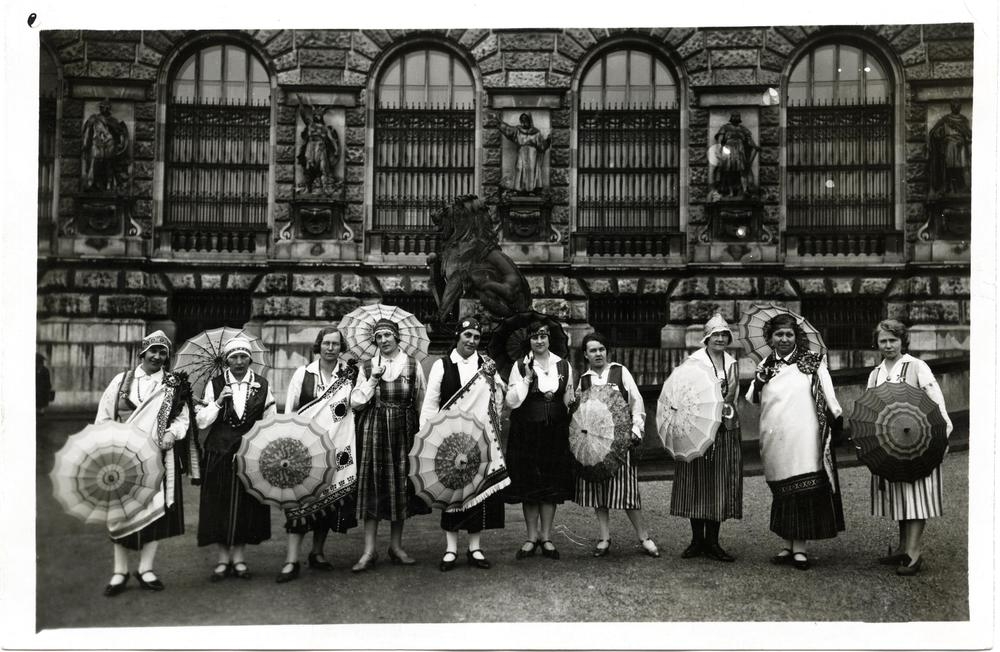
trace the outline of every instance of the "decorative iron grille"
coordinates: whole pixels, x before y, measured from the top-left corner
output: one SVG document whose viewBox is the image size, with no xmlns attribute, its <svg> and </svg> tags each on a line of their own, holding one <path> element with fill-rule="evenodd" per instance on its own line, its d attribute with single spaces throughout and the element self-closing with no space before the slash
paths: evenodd
<svg viewBox="0 0 1000 652">
<path fill-rule="evenodd" d="M 55 216 L 53 208 L 55 181 L 56 139 L 57 129 L 56 122 L 57 108 L 56 97 L 40 97 L 39 102 L 39 116 L 38 133 L 39 151 L 38 174 L 38 219 L 40 225 L 51 225 Z"/>
<path fill-rule="evenodd" d="M 789 231 L 830 232 L 874 232 L 894 230 L 893 127 L 893 106 L 888 99 L 847 99 L 821 103 L 803 102 L 789 106 L 787 113 L 787 226 Z"/>
<path fill-rule="evenodd" d="M 173 294 L 171 312 L 177 324 L 177 336 L 178 344 L 204 330 L 226 326 L 240 329 L 250 320 L 252 309 L 251 296 L 249 292 L 228 291 L 178 291 Z"/>
<path fill-rule="evenodd" d="M 449 109 L 445 108 L 378 108 L 375 114 L 375 184 L 372 229 L 397 238 L 432 233 L 435 229 L 430 216 L 457 196 L 474 194 L 475 152 L 475 110 L 470 108 Z M 434 249 L 432 241 L 424 245 Z M 427 253 L 422 251 L 408 252 L 397 253 Z"/>
<path fill-rule="evenodd" d="M 661 341 L 660 332 L 667 320 L 666 301 L 660 296 L 608 296 L 606 297 L 591 297 L 589 303 L 589 320 L 596 330 L 608 337 L 611 344 L 616 347 L 658 347 Z"/>
<path fill-rule="evenodd" d="M 166 172 L 164 225 L 174 227 L 196 227 L 234 231 L 258 231 L 267 228 L 268 179 L 270 142 L 270 105 L 266 102 L 259 103 L 227 100 L 179 98 L 171 100 L 167 108 L 166 135 Z"/>
<path fill-rule="evenodd" d="M 884 301 L 880 298 L 846 296 L 838 297 L 803 298 L 801 303 L 802 315 L 819 330 L 828 348 L 846 350 L 869 350 L 872 346 L 872 331 L 885 314 Z"/>
<path fill-rule="evenodd" d="M 680 126 L 680 109 L 637 109 L 612 106 L 599 110 L 589 107 L 580 111 L 578 135 L 578 177 L 577 230 L 581 232 L 666 232 L 679 230 Z"/>
</svg>

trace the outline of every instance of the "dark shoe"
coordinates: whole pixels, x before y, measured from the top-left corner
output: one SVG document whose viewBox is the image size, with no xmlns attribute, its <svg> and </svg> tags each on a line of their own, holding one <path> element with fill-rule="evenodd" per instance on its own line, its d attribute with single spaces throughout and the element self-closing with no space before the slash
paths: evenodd
<svg viewBox="0 0 1000 652">
<path fill-rule="evenodd" d="M 704 555 L 717 561 L 726 562 L 734 562 L 735 558 L 730 555 L 717 543 L 711 543 L 704 547 Z"/>
<path fill-rule="evenodd" d="M 312 570 L 333 571 L 334 567 L 331 563 L 324 559 L 321 560 L 322 554 L 309 553 L 307 558 L 308 562 L 308 567 Z"/>
<path fill-rule="evenodd" d="M 795 568 L 799 570 L 807 570 L 811 567 L 811 563 L 806 554 L 807 553 L 797 552 L 792 555 L 792 563 Z"/>
<path fill-rule="evenodd" d="M 141 587 L 144 589 L 154 591 L 160 591 L 164 590 L 165 586 L 155 574 L 153 570 L 149 570 L 144 572 L 136 572 L 135 574 Z M 141 577 L 145 574 L 153 574 L 153 580 L 147 581 Z"/>
<path fill-rule="evenodd" d="M 908 555 L 904 555 L 906 563 L 901 563 L 901 565 L 896 568 L 896 574 L 900 576 L 915 576 L 920 572 L 922 565 L 922 556 L 917 558 L 917 559 L 914 563 Z"/>
<path fill-rule="evenodd" d="M 541 551 L 543 556 L 552 559 L 557 560 L 560 558 L 560 554 L 554 545 L 550 540 L 546 540 L 541 542 Z M 552 548 L 545 548 L 547 543 Z"/>
<path fill-rule="evenodd" d="M 215 583 L 220 582 L 227 578 L 232 572 L 232 566 L 228 563 L 220 562 L 215 567 L 209 578 L 209 581 Z"/>
<path fill-rule="evenodd" d="M 387 549 L 387 555 L 392 564 L 411 565 L 416 564 L 416 560 L 411 557 L 404 551 L 396 553 L 391 547 Z"/>
<path fill-rule="evenodd" d="M 453 570 L 456 566 L 457 555 L 455 552 L 447 551 L 439 564 L 440 571 L 445 572 Z"/>
<path fill-rule="evenodd" d="M 467 563 L 481 569 L 491 569 L 491 563 L 485 557 L 481 550 L 477 549 L 478 550 L 471 550 L 467 551 Z M 474 556 L 476 552 L 483 554 L 483 558 L 481 559 Z M 544 547 L 543 549 L 543 555 L 545 552 Z"/>
<path fill-rule="evenodd" d="M 529 557 L 533 557 L 539 544 L 539 541 L 526 540 L 524 544 L 530 544 L 531 548 L 526 550 L 523 546 L 516 551 L 515 557 L 518 561 Z"/>
<path fill-rule="evenodd" d="M 703 542 L 699 541 L 692 541 L 681 554 L 681 558 L 688 559 L 698 557 L 702 555 L 704 551 Z"/>
<path fill-rule="evenodd" d="M 771 558 L 771 563 L 778 565 L 784 565 L 792 563 L 793 559 L 792 551 L 788 548 L 784 548 L 780 553 L 776 555 Z"/>
<path fill-rule="evenodd" d="M 660 553 L 655 543 L 650 537 L 640 542 L 640 546 L 643 553 L 651 557 L 656 558 L 660 558 Z M 649 545 L 647 547 L 647 541 Z"/>
<path fill-rule="evenodd" d="M 113 573 L 112 578 L 113 580 L 115 576 L 123 576 L 124 580 L 120 583 L 114 584 L 109 583 L 104 589 L 103 594 L 108 597 L 113 597 L 120 594 L 125 590 L 130 576 L 127 572 L 125 573 Z"/>
<path fill-rule="evenodd" d="M 887 555 L 878 558 L 878 563 L 882 565 L 897 566 L 903 563 L 904 559 L 909 560 L 908 556 L 904 553 L 893 554 L 891 546 L 887 550 Z"/>
<path fill-rule="evenodd" d="M 233 569 L 233 573 L 237 578 L 247 580 L 251 579 L 251 574 L 248 568 L 246 563 L 241 561 L 242 562 L 236 562 L 232 565 Z"/>
<path fill-rule="evenodd" d="M 593 556 L 596 558 L 602 557 L 608 555 L 610 550 L 610 539 L 603 539 L 599 540 L 593 551 Z M 607 545 L 601 546 L 602 543 Z"/>
<path fill-rule="evenodd" d="M 378 554 L 374 552 L 372 553 L 365 553 L 359 558 L 358 562 L 353 565 L 351 569 L 352 572 L 357 573 L 372 570 L 374 567 L 378 558 Z"/>
<path fill-rule="evenodd" d="M 300 562 L 286 562 L 279 574 L 276 578 L 276 583 L 285 583 L 297 579 L 300 573 Z M 284 566 L 291 566 L 290 570 L 286 572 Z"/>
</svg>

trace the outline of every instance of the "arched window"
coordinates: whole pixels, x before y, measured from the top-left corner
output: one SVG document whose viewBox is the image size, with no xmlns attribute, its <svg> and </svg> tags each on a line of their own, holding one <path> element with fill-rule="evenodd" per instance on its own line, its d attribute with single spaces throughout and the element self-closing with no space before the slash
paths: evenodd
<svg viewBox="0 0 1000 652">
<path fill-rule="evenodd" d="M 884 239 L 879 234 L 894 230 L 894 109 L 893 86 L 886 67 L 870 48 L 847 43 L 822 43 L 803 53 L 791 68 L 786 87 L 787 109 L 787 232 L 798 236 L 800 254 L 884 254 Z M 844 236 L 839 244 L 823 235 L 837 232 Z M 844 234 L 867 234 L 851 239 Z"/>
<path fill-rule="evenodd" d="M 183 58 L 170 79 L 166 118 L 166 169 L 164 199 L 164 226 L 179 233 L 190 227 L 208 235 L 204 244 L 193 241 L 189 231 L 174 240 L 174 248 L 249 251 L 254 249 L 252 233 L 267 229 L 268 178 L 270 159 L 270 116 L 271 86 L 267 72 L 260 60 L 246 48 L 226 42 L 201 48 Z M 217 240 L 211 247 L 208 241 L 213 238 Z"/>
<path fill-rule="evenodd" d="M 380 237 L 382 252 L 394 254 L 426 254 L 433 250 L 431 214 L 458 196 L 476 193 L 475 185 L 476 89 L 471 73 L 460 59 L 447 51 L 425 47 L 404 52 L 387 63 L 377 80 L 374 122 L 374 185 L 372 233 Z"/>
<path fill-rule="evenodd" d="M 679 231 L 680 133 L 679 88 L 675 77 L 664 61 L 649 52 L 635 49 L 620 49 L 605 53 L 593 60 L 582 76 L 579 91 L 578 133 L 577 232 L 586 235 L 587 254 L 665 254 L 667 245 L 662 233 Z"/>
<path fill-rule="evenodd" d="M 59 82 L 56 64 L 49 52 L 44 46 L 40 46 L 39 113 L 38 131 L 39 153 L 38 180 L 38 206 L 39 238 L 45 240 L 50 233 L 54 218 L 57 125 L 57 103 Z"/>
</svg>

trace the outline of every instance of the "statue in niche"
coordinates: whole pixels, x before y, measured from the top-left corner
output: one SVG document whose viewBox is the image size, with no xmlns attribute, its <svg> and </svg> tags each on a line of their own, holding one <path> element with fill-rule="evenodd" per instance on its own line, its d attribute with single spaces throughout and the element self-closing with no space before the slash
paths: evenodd
<svg viewBox="0 0 1000 652">
<path fill-rule="evenodd" d="M 310 193 L 314 191 L 314 185 L 319 190 L 328 192 L 333 190 L 336 184 L 335 170 L 339 159 L 340 149 L 338 136 L 334 128 L 324 122 L 325 109 L 321 106 L 314 106 L 299 97 L 299 113 L 304 124 L 297 160 L 302 167 L 304 176 L 301 188 Z"/>
<path fill-rule="evenodd" d="M 961 102 L 953 99 L 950 103 L 950 113 L 939 119 L 929 132 L 929 147 L 930 185 L 933 192 L 940 194 L 962 194 L 970 192 L 971 166 L 971 126 L 968 118 L 961 114 Z"/>
<path fill-rule="evenodd" d="M 127 188 L 128 180 L 128 152 L 130 140 L 128 128 L 125 122 L 113 117 L 110 99 L 103 99 L 99 105 L 99 112 L 89 116 L 83 125 L 82 136 L 83 168 L 82 174 L 84 190 L 102 192 L 123 190 Z"/>
<path fill-rule="evenodd" d="M 549 147 L 551 142 L 551 134 L 543 136 L 539 130 L 533 125 L 533 119 L 529 113 L 521 113 L 518 126 L 506 124 L 501 120 L 499 126 L 500 132 L 517 146 L 518 152 L 513 183 L 513 190 L 522 195 L 537 194 L 542 187 L 542 156 Z"/>
<path fill-rule="evenodd" d="M 431 217 L 441 231 L 441 242 L 438 253 L 428 255 L 432 293 L 438 305 L 437 322 L 442 323 L 463 294 L 478 299 L 489 312 L 498 317 L 503 317 L 530 309 L 530 287 L 512 259 L 501 251 L 496 230 L 487 205 L 475 195 L 457 197 L 452 204 Z"/>
<path fill-rule="evenodd" d="M 713 181 L 717 180 L 717 190 L 720 195 L 735 197 L 748 195 L 755 186 L 752 169 L 752 163 L 759 149 L 754 141 L 752 133 L 742 123 L 740 114 L 735 112 L 730 115 L 730 120 L 719 129 L 715 136 L 717 147 L 718 165 L 713 176 Z"/>
</svg>

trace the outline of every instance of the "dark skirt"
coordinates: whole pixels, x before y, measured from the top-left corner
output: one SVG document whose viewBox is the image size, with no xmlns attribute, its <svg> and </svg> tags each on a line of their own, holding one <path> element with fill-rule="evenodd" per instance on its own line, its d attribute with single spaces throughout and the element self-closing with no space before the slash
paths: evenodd
<svg viewBox="0 0 1000 652">
<path fill-rule="evenodd" d="M 741 436 L 739 428 L 728 429 L 720 428 L 709 454 L 688 462 L 676 461 L 669 514 L 688 518 L 721 521 L 732 518 L 742 519 L 743 479 L 743 467 L 741 445 Z"/>
<path fill-rule="evenodd" d="M 286 514 L 285 529 L 287 533 L 304 535 L 309 532 L 322 533 L 329 531 L 344 534 L 359 524 L 355 514 L 356 507 L 355 494 L 352 493 L 338 504 L 321 510 L 302 519 L 287 518 Z"/>
<path fill-rule="evenodd" d="M 574 486 L 572 460 L 568 439 L 568 421 L 562 420 L 547 423 L 539 422 L 530 422 L 512 419 L 505 458 L 511 483 L 503 492 L 506 503 L 561 503 L 574 498 Z"/>
<path fill-rule="evenodd" d="M 203 479 L 201 487 L 197 541 L 198 546 L 217 544 L 229 545 L 258 544 L 271 537 L 270 507 L 261 503 L 247 492 L 235 472 L 235 466 L 232 454 L 223 454 L 213 451 L 206 451 L 203 461 Z"/>
<path fill-rule="evenodd" d="M 180 466 L 175 459 L 174 470 L 174 500 L 173 505 L 166 507 L 165 514 L 137 532 L 118 539 L 111 539 L 114 543 L 119 544 L 131 550 L 140 550 L 146 543 L 184 534 L 184 520 L 182 486 L 181 475 L 179 470 Z"/>
<path fill-rule="evenodd" d="M 441 519 L 441 528 L 447 531 L 456 532 L 462 530 L 475 534 L 483 530 L 504 528 L 505 510 L 504 500 L 501 492 L 492 495 L 481 503 L 470 509 L 459 512 L 442 512 Z"/>
<path fill-rule="evenodd" d="M 843 509 L 839 485 L 835 492 L 824 469 L 817 472 L 803 474 L 779 481 L 767 482 L 773 493 L 770 520 L 770 530 L 784 539 L 805 540 L 827 539 L 836 537 L 837 533 L 845 529 Z"/>
</svg>

